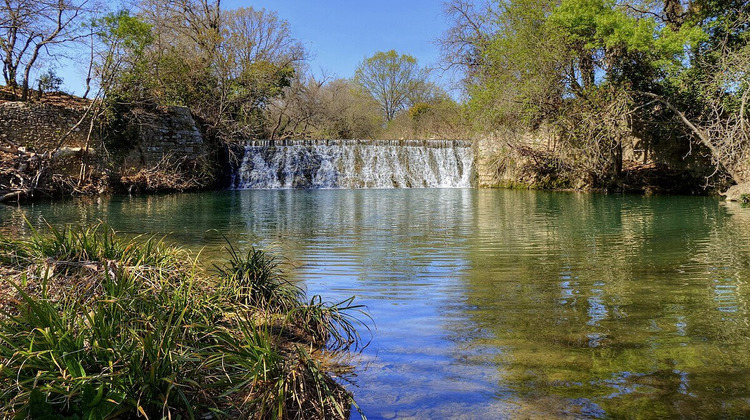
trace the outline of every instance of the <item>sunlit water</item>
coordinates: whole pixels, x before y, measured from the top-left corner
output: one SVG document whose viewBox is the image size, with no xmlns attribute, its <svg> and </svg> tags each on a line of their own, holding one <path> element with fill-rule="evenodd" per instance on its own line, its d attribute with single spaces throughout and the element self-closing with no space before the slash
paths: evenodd
<svg viewBox="0 0 750 420">
<path fill-rule="evenodd" d="M 224 235 L 243 246 L 258 244 L 286 257 L 295 278 L 333 302 L 356 294 L 358 302 L 366 304 L 375 322 L 371 343 L 357 359 L 354 385 L 348 385 L 369 418 L 708 417 L 750 417 L 750 327 L 748 323 L 750 256 L 750 209 L 709 198 L 613 196 L 460 189 L 379 190 L 247 191 L 88 200 L 20 207 L 0 207 L 0 232 L 25 234 L 24 217 L 39 226 L 43 217 L 53 225 L 106 221 L 118 230 L 134 233 L 171 233 L 171 239 L 195 250 L 205 247 L 203 258 L 215 258 L 220 252 Z"/>
</svg>

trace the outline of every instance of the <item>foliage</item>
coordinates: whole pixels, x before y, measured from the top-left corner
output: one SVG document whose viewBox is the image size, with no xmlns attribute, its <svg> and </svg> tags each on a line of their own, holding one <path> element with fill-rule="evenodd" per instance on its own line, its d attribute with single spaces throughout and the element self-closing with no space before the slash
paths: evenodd
<svg viewBox="0 0 750 420">
<path fill-rule="evenodd" d="M 40 94 L 43 94 L 45 92 L 58 92 L 62 86 L 63 80 L 51 69 L 41 75 L 38 80 L 38 89 Z"/>
<path fill-rule="evenodd" d="M 503 127 L 530 130 L 546 125 L 554 128 L 560 141 L 553 153 L 582 168 L 605 184 L 617 181 L 622 165 L 622 141 L 631 137 L 643 147 L 644 155 L 655 162 L 686 167 L 706 168 L 705 175 L 727 172 L 739 183 L 749 175 L 739 169 L 750 155 L 744 113 L 747 56 L 743 53 L 748 40 L 748 4 L 731 0 L 691 2 L 687 7 L 676 0 L 620 2 L 609 0 L 498 0 L 489 2 L 485 11 L 464 0 L 453 0 L 448 10 L 455 23 L 442 41 L 449 64 L 461 66 L 465 70 L 470 114 L 481 130 Z M 451 50 L 459 49 L 464 55 L 453 54 Z M 710 167 L 712 161 L 719 171 Z"/>
<path fill-rule="evenodd" d="M 350 80 L 340 79 L 328 81 L 324 78 L 320 80 L 310 77 L 305 80 L 295 79 L 292 84 L 284 89 L 282 95 L 270 101 L 266 110 L 267 130 L 271 139 L 302 138 L 344 138 L 367 139 L 376 138 L 380 133 L 384 121 L 377 102 L 359 89 Z"/>
<path fill-rule="evenodd" d="M 230 418 L 346 418 L 352 397 L 328 375 L 315 356 L 303 348 L 318 349 L 326 344 L 325 340 L 305 344 L 305 331 L 329 330 L 334 348 L 346 349 L 360 338 L 352 329 L 356 319 L 349 313 L 360 308 L 352 303 L 324 306 L 317 296 L 309 306 L 298 289 L 286 283 L 268 292 L 266 302 L 278 302 L 293 296 L 288 307 L 249 305 L 245 293 L 232 289 L 240 281 L 278 276 L 272 257 L 253 249 L 246 259 L 234 251 L 218 277 L 207 277 L 182 250 L 168 246 L 161 240 L 134 238 L 127 241 L 102 224 L 86 229 L 51 230 L 51 236 L 35 232 L 30 240 L 1 239 L 0 260 L 5 267 L 25 272 L 3 280 L 3 287 L 10 286 L 16 291 L 2 301 L 4 309 L 0 335 L 0 407 L 3 417 L 29 418 L 115 418 L 143 416 L 147 418 L 203 418 L 207 416 Z"/>
<path fill-rule="evenodd" d="M 92 21 L 91 26 L 92 32 L 102 46 L 95 63 L 100 85 L 110 100 L 114 101 L 124 94 L 118 90 L 125 84 L 130 85 L 136 83 L 144 77 L 145 73 L 143 58 L 146 48 L 154 42 L 154 36 L 150 25 L 137 16 L 132 16 L 128 10 L 121 10 L 115 13 L 109 13 Z"/>
<path fill-rule="evenodd" d="M 301 44 L 292 37 L 288 23 L 272 12 L 250 8 L 222 10 L 217 2 L 199 0 L 193 1 L 143 0 L 137 18 L 144 26 L 126 26 L 131 29 L 151 28 L 149 38 L 138 44 L 139 48 L 126 50 L 125 61 L 130 62 L 132 71 L 120 74 L 112 90 L 117 101 L 133 104 L 150 105 L 177 105 L 186 106 L 207 125 L 210 132 L 228 139 L 235 137 L 263 136 L 265 120 L 263 114 L 270 100 L 281 95 L 284 88 L 289 86 L 305 57 L 305 51 Z"/>
<path fill-rule="evenodd" d="M 283 278 L 279 270 L 278 264 L 274 258 L 253 247 L 244 256 L 230 244 L 228 247 L 229 257 L 225 264 L 215 266 L 219 277 L 228 288 L 230 293 L 235 294 L 236 299 L 260 309 L 267 309 L 273 312 L 280 312 L 289 310 L 294 307 L 302 293 L 300 289 Z"/>
<path fill-rule="evenodd" d="M 385 129 L 382 137 L 386 138 L 409 139 L 458 139 L 469 138 L 470 134 L 468 129 L 469 123 L 464 108 L 449 97 L 438 101 L 428 102 L 417 102 L 405 112 L 398 115 Z"/>
<path fill-rule="evenodd" d="M 404 54 L 399 55 L 394 49 L 386 52 L 378 52 L 361 62 L 356 69 L 354 80 L 360 87 L 377 101 L 381 108 L 384 116 L 387 121 L 393 120 L 397 113 L 422 99 L 427 83 L 425 70 L 420 68 L 416 59 L 412 56 Z"/>
</svg>

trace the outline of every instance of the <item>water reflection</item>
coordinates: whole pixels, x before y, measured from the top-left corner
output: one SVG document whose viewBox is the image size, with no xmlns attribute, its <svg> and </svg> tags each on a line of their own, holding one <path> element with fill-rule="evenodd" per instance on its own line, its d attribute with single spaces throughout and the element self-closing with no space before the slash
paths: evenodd
<svg viewBox="0 0 750 420">
<path fill-rule="evenodd" d="M 524 412 L 539 415 L 567 415 L 629 417 L 716 415 L 745 416 L 749 414 L 747 387 L 726 379 L 728 373 L 748 379 L 748 346 L 747 309 L 738 286 L 748 268 L 748 229 L 726 229 L 731 221 L 724 207 L 711 199 L 616 197 L 581 195 L 506 193 L 497 195 L 479 193 L 479 225 L 498 247 L 484 247 L 488 240 L 478 240 L 478 264 L 498 269 L 489 276 L 484 269 L 469 277 L 468 297 L 476 308 L 474 321 L 494 334 L 495 341 L 508 349 L 497 362 L 522 400 L 518 404 Z M 728 235 L 745 237 L 745 242 L 728 249 L 724 238 Z M 511 215 L 514 222 L 494 223 L 498 213 Z M 717 267 L 722 267 L 721 277 L 717 278 Z"/>
<path fill-rule="evenodd" d="M 0 206 L 0 231 L 25 234 L 24 218 L 39 226 L 44 218 L 54 225 L 105 220 L 117 229 L 132 233 L 171 233 L 171 239 L 204 253 L 208 259 L 218 256 L 225 236 L 244 247 L 256 244 L 279 251 L 297 268 L 296 276 L 310 291 L 337 300 L 354 294 L 369 307 L 377 325 L 371 346 L 361 355 L 354 391 L 369 418 L 438 417 L 750 417 L 750 336 L 747 279 L 750 267 L 750 209 L 708 198 L 680 197 L 640 197 L 477 190 L 339 190 L 331 191 L 252 191 L 99 199 L 16 208 Z"/>
</svg>

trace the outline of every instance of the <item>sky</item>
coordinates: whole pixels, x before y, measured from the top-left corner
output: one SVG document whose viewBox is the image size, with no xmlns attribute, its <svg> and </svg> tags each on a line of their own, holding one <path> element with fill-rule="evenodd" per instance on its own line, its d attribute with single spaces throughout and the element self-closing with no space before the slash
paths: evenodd
<svg viewBox="0 0 750 420">
<path fill-rule="evenodd" d="M 358 63 L 378 51 L 396 50 L 399 54 L 408 54 L 416 57 L 421 66 L 435 66 L 439 64 L 440 51 L 436 41 L 447 27 L 447 21 L 443 14 L 443 0 L 222 0 L 223 9 L 249 7 L 276 11 L 281 18 L 289 22 L 293 36 L 304 44 L 309 53 L 309 68 L 317 77 L 324 73 L 330 77 L 348 78 L 353 76 Z M 81 94 L 83 90 L 83 70 L 74 66 L 59 70 L 65 81 L 66 90 Z M 450 76 L 436 70 L 432 76 L 447 87 L 451 80 Z"/>
<path fill-rule="evenodd" d="M 311 55 L 310 68 L 317 73 L 321 68 L 336 76 L 347 78 L 353 76 L 357 63 L 379 51 L 387 51 L 393 49 L 402 54 L 408 54 L 416 57 L 421 65 L 436 65 L 439 59 L 439 48 L 435 42 L 445 29 L 446 21 L 442 12 L 443 2 L 439 0 L 260 0 L 252 1 L 223 0 L 227 8 L 245 7 L 262 8 L 276 11 L 280 17 L 288 21 L 295 37 L 304 43 Z"/>
</svg>

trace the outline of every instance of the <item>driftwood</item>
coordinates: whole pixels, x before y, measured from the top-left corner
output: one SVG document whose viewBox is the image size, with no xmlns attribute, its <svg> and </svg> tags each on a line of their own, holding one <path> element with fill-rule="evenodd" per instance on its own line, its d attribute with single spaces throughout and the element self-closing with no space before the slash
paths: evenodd
<svg viewBox="0 0 750 420">
<path fill-rule="evenodd" d="M 162 158 L 157 164 L 151 167 L 141 169 L 136 172 L 124 173 L 119 180 L 127 188 L 128 192 L 139 191 L 184 191 L 200 189 L 206 187 L 211 182 L 210 169 L 206 160 L 201 158 L 193 160 L 185 158 L 173 158 L 170 154 Z"/>
<path fill-rule="evenodd" d="M 33 196 L 38 189 L 39 182 L 44 174 L 49 162 L 49 157 L 45 154 L 39 154 L 27 151 L 19 147 L 12 146 L 8 147 L 3 147 L 0 151 L 0 203 L 17 202 L 23 199 Z"/>
</svg>

